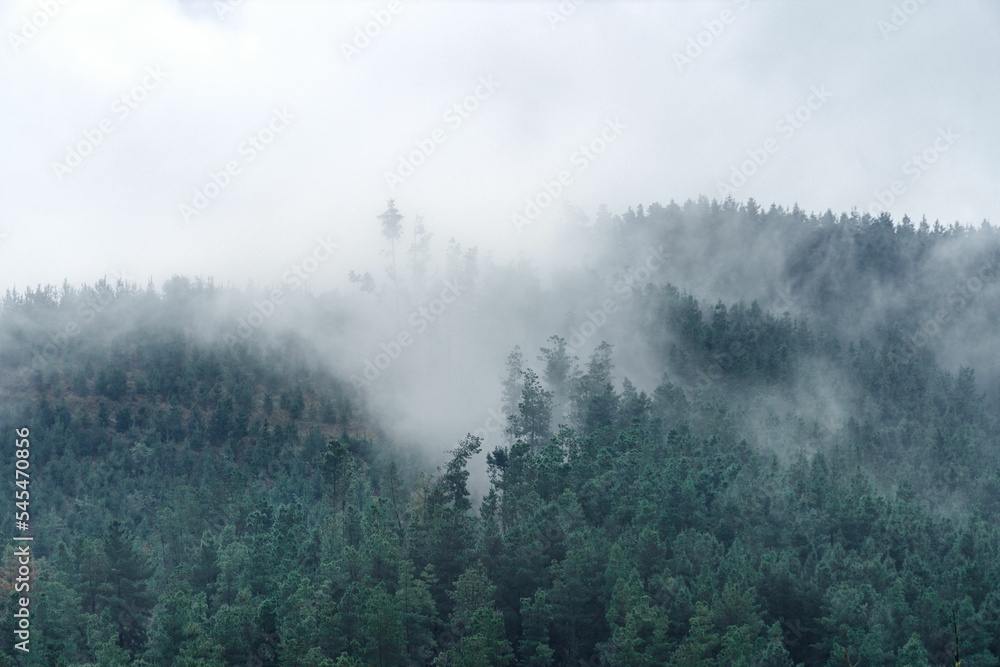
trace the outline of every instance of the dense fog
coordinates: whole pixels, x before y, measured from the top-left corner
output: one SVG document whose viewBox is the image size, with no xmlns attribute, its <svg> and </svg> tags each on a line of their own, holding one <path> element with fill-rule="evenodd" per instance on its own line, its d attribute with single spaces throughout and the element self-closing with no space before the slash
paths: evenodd
<svg viewBox="0 0 1000 667">
<path fill-rule="evenodd" d="M 59 667 L 686 666 L 737 667 L 1000 665 L 1000 246 L 997 187 L 997 5 L 991 2 L 735 0 L 678 2 L 348 2 L 241 0 L 12 0 L 1 7 L 0 105 L 7 119 L 0 183 L 0 416 L 9 504 L 0 526 L 0 664 Z"/>
</svg>

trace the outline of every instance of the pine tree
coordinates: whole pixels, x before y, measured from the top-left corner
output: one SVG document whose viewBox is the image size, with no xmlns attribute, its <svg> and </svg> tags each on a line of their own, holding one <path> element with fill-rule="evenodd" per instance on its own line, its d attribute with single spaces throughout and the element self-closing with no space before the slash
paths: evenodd
<svg viewBox="0 0 1000 667">
<path fill-rule="evenodd" d="M 509 433 L 516 438 L 525 438 L 532 450 L 536 450 L 550 435 L 549 426 L 551 422 L 552 408 L 552 393 L 542 388 L 537 375 L 533 370 L 527 369 L 524 373 L 523 386 L 521 392 L 521 399 L 518 404 L 518 413 L 510 419 Z"/>
<path fill-rule="evenodd" d="M 377 217 L 381 223 L 381 228 L 383 236 L 390 242 L 391 254 L 391 262 L 390 277 L 393 283 L 393 287 L 395 299 L 395 315 L 398 322 L 399 312 L 399 287 L 395 253 L 395 243 L 402 234 L 402 228 L 401 223 L 403 216 L 396 210 L 394 199 L 390 199 L 387 203 L 387 207 L 385 211 Z"/>
<path fill-rule="evenodd" d="M 117 629 L 119 646 L 134 656 L 143 649 L 146 641 L 146 629 L 154 601 L 147 589 L 147 582 L 153 573 L 154 567 L 136 545 L 133 536 L 120 520 L 113 520 L 109 525 L 103 541 L 103 547 L 107 560 L 104 580 L 107 585 L 102 601 Z"/>
<path fill-rule="evenodd" d="M 377 584 L 367 592 L 362 614 L 362 635 L 365 639 L 364 652 L 369 664 L 375 667 L 394 667 L 403 663 L 405 647 L 402 614 L 398 599 L 388 593 L 381 584 Z"/>
<path fill-rule="evenodd" d="M 558 426 L 568 418 L 568 401 L 573 384 L 577 381 L 579 373 L 576 366 L 577 358 L 568 354 L 566 340 L 560 336 L 554 335 L 547 340 L 552 344 L 551 348 L 541 348 L 539 359 L 545 363 L 543 374 L 547 387 L 552 393 L 553 415 Z"/>
<path fill-rule="evenodd" d="M 519 412 L 518 406 L 521 399 L 524 371 L 524 359 L 519 346 L 516 346 L 508 356 L 506 363 L 506 374 L 502 381 L 502 413 L 507 420 L 506 432 L 509 436 L 515 427 Z"/>
<path fill-rule="evenodd" d="M 476 568 L 469 568 L 459 578 L 451 596 L 454 602 L 454 609 L 449 619 L 450 630 L 457 641 L 438 655 L 433 665 L 441 667 L 481 667 L 487 665 L 502 666 L 512 664 L 513 658 L 511 646 L 505 637 L 502 617 L 494 606 L 494 587 L 484 572 Z"/>
<path fill-rule="evenodd" d="M 154 666 L 171 667 L 175 665 L 192 664 L 196 658 L 200 666 L 221 665 L 222 647 L 217 645 L 207 634 L 208 616 L 205 593 L 193 593 L 185 581 L 173 578 L 154 610 L 146 659 Z"/>
</svg>

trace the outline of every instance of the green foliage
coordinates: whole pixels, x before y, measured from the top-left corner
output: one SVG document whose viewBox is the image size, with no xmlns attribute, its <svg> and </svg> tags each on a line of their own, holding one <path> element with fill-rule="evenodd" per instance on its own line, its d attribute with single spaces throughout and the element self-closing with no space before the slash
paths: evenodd
<svg viewBox="0 0 1000 667">
<path fill-rule="evenodd" d="M 565 665 L 792 667 L 798 665 L 983 666 L 1000 664 L 1000 421 L 971 367 L 949 371 L 908 335 L 921 323 L 890 305 L 870 328 L 869 287 L 913 280 L 918 306 L 950 297 L 919 275 L 933 251 L 962 236 L 958 231 L 894 227 L 882 219 L 822 216 L 700 201 L 631 211 L 592 233 L 606 236 L 609 256 L 672 240 L 684 247 L 681 231 L 698 220 L 707 238 L 725 233 L 748 244 L 758 234 L 788 234 L 789 257 L 760 269 L 795 293 L 796 305 L 702 301 L 672 285 L 622 282 L 620 320 L 646 356 L 641 381 L 615 376 L 615 361 L 634 369 L 638 352 L 597 341 L 581 369 L 567 340 L 552 335 L 533 366 L 517 347 L 510 355 L 500 389 L 507 439 L 486 454 L 486 475 L 481 474 L 482 439 L 469 435 L 455 444 L 436 472 L 387 438 L 359 395 L 325 370 L 321 357 L 298 338 L 226 340 L 204 316 L 227 301 L 213 284 L 174 278 L 160 294 L 105 284 L 61 294 L 44 289 L 9 295 L 0 306 L 4 395 L 24 400 L 0 407 L 0 422 L 32 425 L 39 484 L 33 635 L 39 665 L 322 667 L 373 665 Z M 87 333 L 33 371 L 34 345 L 78 317 L 90 299 L 102 302 Z M 0 628 L 10 665 L 14 569 L 7 551 L 0 579 Z M 447 275 L 469 280 L 477 273 L 476 254 L 452 243 Z M 751 260 L 729 257 L 716 282 L 743 285 Z M 391 201 L 380 222 L 393 250 L 403 219 Z M 413 271 L 426 279 L 427 233 L 414 236 Z M 997 319 L 983 289 L 982 317 Z M 705 258 L 675 257 L 680 271 Z M 407 297 L 392 268 L 396 299 Z"/>
<path fill-rule="evenodd" d="M 106 559 L 102 578 L 104 586 L 98 601 L 98 607 L 103 609 L 113 621 L 117 629 L 119 646 L 134 655 L 145 646 L 148 615 L 154 604 L 152 595 L 148 592 L 146 584 L 154 569 L 152 565 L 134 542 L 133 536 L 120 520 L 114 520 L 109 525 L 103 540 L 103 549 Z"/>
<path fill-rule="evenodd" d="M 494 605 L 494 587 L 482 569 L 470 568 L 460 576 L 451 595 L 454 603 L 454 609 L 449 620 L 450 637 L 454 638 L 453 643 L 445 648 L 436 658 L 434 664 L 443 667 L 472 667 L 484 665 L 502 666 L 511 664 L 513 660 L 510 644 L 504 637 L 503 620 Z"/>
<path fill-rule="evenodd" d="M 525 439 L 532 448 L 537 447 L 548 438 L 550 424 L 552 416 L 552 392 L 546 390 L 541 387 L 537 374 L 529 368 L 524 374 L 520 400 L 517 414 L 511 417 L 508 431 L 513 437 Z"/>
</svg>

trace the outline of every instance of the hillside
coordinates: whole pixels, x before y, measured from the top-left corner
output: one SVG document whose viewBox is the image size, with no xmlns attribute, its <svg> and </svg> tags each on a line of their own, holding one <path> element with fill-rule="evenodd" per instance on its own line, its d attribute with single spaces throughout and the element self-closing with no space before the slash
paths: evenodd
<svg viewBox="0 0 1000 667">
<path fill-rule="evenodd" d="M 993 227 L 943 227 L 877 218 L 701 200 L 564 223 L 565 249 L 592 251 L 568 270 L 497 263 L 453 242 L 444 267 L 411 262 L 407 271 L 352 277 L 356 292 L 295 293 L 254 324 L 267 288 L 241 289 L 178 276 L 159 288 L 122 283 L 10 290 L 0 306 L 0 426 L 9 436 L 26 425 L 31 433 L 31 526 L 34 554 L 31 660 L 13 660 L 16 558 L 13 544 L 4 551 L 1 664 L 206 666 L 483 665 L 732 665 L 1000 665 L 1000 433 L 995 360 L 1000 304 L 996 275 L 1000 238 Z M 0 520 L 5 535 L 18 534 L 12 512 Z M 378 372 L 362 381 L 369 360 Z"/>
</svg>

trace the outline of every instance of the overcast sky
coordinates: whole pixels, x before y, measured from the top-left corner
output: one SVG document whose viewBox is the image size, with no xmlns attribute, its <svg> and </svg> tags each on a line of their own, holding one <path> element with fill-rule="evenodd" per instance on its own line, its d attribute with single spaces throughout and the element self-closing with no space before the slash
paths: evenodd
<svg viewBox="0 0 1000 667">
<path fill-rule="evenodd" d="M 340 244 L 337 256 L 321 264 L 312 278 L 318 286 L 342 281 L 348 269 L 378 263 L 378 215 L 392 196 L 408 222 L 422 214 L 440 250 L 450 236 L 504 258 L 538 247 L 566 201 L 592 215 L 602 202 L 615 214 L 632 205 L 725 194 L 812 211 L 877 211 L 883 204 L 894 216 L 977 224 L 999 211 L 1000 5 L 996 0 L 629 2 L 301 2 L 253 0 L 188 3 L 166 0 L 1 0 L 0 109 L 3 113 L 0 185 L 0 287 L 95 280 L 103 275 L 159 284 L 174 274 L 215 278 L 219 282 L 275 281 L 332 237 Z M 538 203 L 541 214 L 519 229 L 512 216 L 533 214 L 527 201 Z"/>
</svg>

